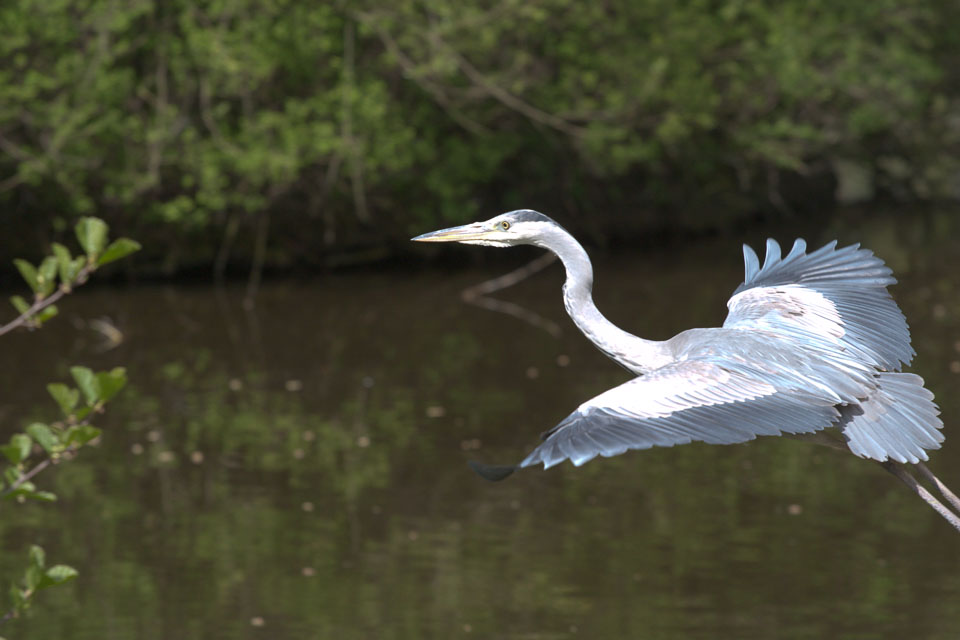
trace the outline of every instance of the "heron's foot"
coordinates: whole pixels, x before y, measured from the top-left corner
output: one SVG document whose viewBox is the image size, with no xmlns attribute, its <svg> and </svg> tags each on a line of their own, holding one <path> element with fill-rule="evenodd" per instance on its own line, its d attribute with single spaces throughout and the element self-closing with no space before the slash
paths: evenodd
<svg viewBox="0 0 960 640">
<path fill-rule="evenodd" d="M 921 473 L 930 483 L 934 485 L 956 512 L 960 513 L 960 498 L 955 494 L 934 474 L 929 469 L 923 462 L 918 462 L 915 466 L 919 469 Z"/>
</svg>

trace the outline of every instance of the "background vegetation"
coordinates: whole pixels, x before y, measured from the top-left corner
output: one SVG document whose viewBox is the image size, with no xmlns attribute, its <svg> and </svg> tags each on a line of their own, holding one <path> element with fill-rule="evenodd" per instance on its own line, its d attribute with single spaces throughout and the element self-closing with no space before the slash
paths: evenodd
<svg viewBox="0 0 960 640">
<path fill-rule="evenodd" d="M 27 257 L 43 250 L 50 228 L 66 231 L 78 216 L 95 213 L 121 231 L 145 240 L 155 265 L 171 272 L 192 265 L 323 263 L 368 259 L 413 232 L 521 206 L 542 208 L 598 235 L 627 229 L 719 227 L 762 212 L 814 209 L 834 201 L 890 197 L 925 200 L 957 197 L 960 125 L 958 5 L 950 0 L 753 1 L 731 0 L 617 0 L 590 4 L 571 0 L 414 0 L 307 3 L 279 0 L 8 0 L 0 8 L 0 215 L 5 219 L 2 246 Z"/>
</svg>

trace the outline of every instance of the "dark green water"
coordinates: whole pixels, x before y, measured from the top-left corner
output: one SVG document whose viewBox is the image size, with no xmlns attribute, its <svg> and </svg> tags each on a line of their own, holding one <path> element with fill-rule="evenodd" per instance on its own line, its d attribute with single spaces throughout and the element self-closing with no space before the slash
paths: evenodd
<svg viewBox="0 0 960 640">
<path fill-rule="evenodd" d="M 770 438 L 727 448 L 695 445 L 633 453 L 583 466 L 527 471 L 499 484 L 487 484 L 467 469 L 465 461 L 516 462 L 537 442 L 537 436 L 590 396 L 626 379 L 626 374 L 592 349 L 565 318 L 560 299 L 561 269 L 557 265 L 500 295 L 560 324 L 560 338 L 512 318 L 461 303 L 460 289 L 504 272 L 506 268 L 348 275 L 266 285 L 251 312 L 243 311 L 241 289 L 157 286 L 80 292 L 63 305 L 63 316 L 42 332 L 8 337 L 1 342 L 6 368 L 0 375 L 0 426 L 5 432 L 56 412 L 44 393 L 46 381 L 66 378 L 68 365 L 128 366 L 132 384 L 101 423 L 107 432 L 100 446 L 40 477 L 38 484 L 60 494 L 56 505 L 0 505 L 0 578 L 19 575 L 30 541 L 44 545 L 51 561 L 73 564 L 82 574 L 71 585 L 40 594 L 32 616 L 4 625 L 2 636 L 12 639 L 426 638 L 797 638 L 957 638 L 960 627 L 960 535 L 875 464 L 800 443 Z M 867 244 L 894 265 L 902 283 L 893 292 L 910 319 L 919 356 L 913 370 L 925 376 L 942 406 L 948 439 L 930 465 L 948 484 L 960 489 L 960 437 L 953 435 L 960 412 L 960 260 L 957 242 L 934 223 L 919 225 L 893 221 L 838 233 Z M 723 321 L 726 299 L 743 277 L 737 240 L 726 238 L 597 262 L 597 297 L 599 307 L 624 328 L 655 339 Z M 124 336 L 121 346 L 107 351 L 89 323 L 103 308 Z"/>
</svg>

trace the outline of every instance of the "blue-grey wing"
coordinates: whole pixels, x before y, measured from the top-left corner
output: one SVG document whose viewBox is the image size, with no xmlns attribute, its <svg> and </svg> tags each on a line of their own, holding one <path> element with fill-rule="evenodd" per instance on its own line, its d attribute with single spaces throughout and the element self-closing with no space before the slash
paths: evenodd
<svg viewBox="0 0 960 640">
<path fill-rule="evenodd" d="M 670 446 L 698 441 L 714 444 L 729 444 L 749 441 L 761 435 L 813 432 L 831 425 L 839 418 L 835 395 L 828 390 L 786 389 L 777 384 L 776 375 L 740 363 L 694 359 L 673 363 L 607 391 L 586 402 L 547 434 L 544 442 L 519 464 L 520 468 L 542 463 L 547 468 L 568 459 L 578 466 L 597 456 L 614 456 L 632 449 L 645 449 L 656 446 Z"/>
<path fill-rule="evenodd" d="M 778 243 L 770 238 L 767 242 L 765 262 L 761 268 L 756 253 L 744 244 L 745 279 L 728 302 L 729 312 L 723 326 L 732 329 L 758 329 L 778 333 L 822 349 L 835 344 L 850 356 L 881 370 L 897 371 L 915 355 L 910 343 L 909 328 L 902 313 L 887 291 L 887 286 L 895 283 L 891 270 L 871 252 L 856 245 L 837 249 L 835 241 L 808 254 L 803 239 L 796 240 L 790 252 L 783 258 Z"/>
</svg>

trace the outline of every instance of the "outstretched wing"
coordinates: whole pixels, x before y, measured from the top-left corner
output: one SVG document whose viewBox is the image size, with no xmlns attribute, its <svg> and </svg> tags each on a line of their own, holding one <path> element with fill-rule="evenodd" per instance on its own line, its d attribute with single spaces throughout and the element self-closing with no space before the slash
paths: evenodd
<svg viewBox="0 0 960 640">
<path fill-rule="evenodd" d="M 887 291 L 887 286 L 895 283 L 891 270 L 871 252 L 853 245 L 837 249 L 835 241 L 811 253 L 806 253 L 806 242 L 797 239 L 788 255 L 782 258 L 779 243 L 769 238 L 766 247 L 766 257 L 761 269 L 756 253 L 744 244 L 745 279 L 728 302 L 729 313 L 723 328 L 759 329 L 778 333 L 787 337 L 822 345 L 825 340 L 840 347 L 850 356 L 881 370 L 897 371 L 915 355 L 911 346 L 908 326 L 902 313 Z"/>
<path fill-rule="evenodd" d="M 775 374 L 751 369 L 742 364 L 696 360 L 686 360 L 666 366 L 607 391 L 586 402 L 547 434 L 544 442 L 517 466 L 526 467 L 543 463 L 546 469 L 568 458 L 578 467 L 598 455 L 608 457 L 631 450 L 701 441 L 713 444 L 729 444 L 749 441 L 761 435 L 813 432 L 829 426 L 839 418 L 834 396 L 828 391 L 820 393 L 806 389 L 783 389 L 773 383 Z"/>
</svg>

